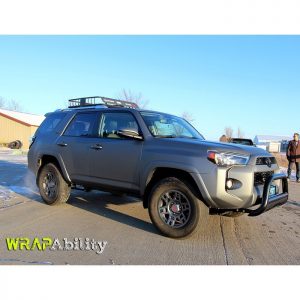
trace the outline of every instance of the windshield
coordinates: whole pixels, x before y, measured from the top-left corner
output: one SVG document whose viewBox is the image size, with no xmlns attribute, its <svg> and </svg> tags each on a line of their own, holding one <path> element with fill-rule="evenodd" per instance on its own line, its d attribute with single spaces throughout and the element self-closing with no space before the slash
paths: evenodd
<svg viewBox="0 0 300 300">
<path fill-rule="evenodd" d="M 160 138 L 186 138 L 199 139 L 204 140 L 204 138 L 196 129 L 191 126 L 188 122 L 181 118 L 161 113 L 151 112 L 141 112 L 141 115 L 145 122 L 149 130 L 153 136 Z"/>
</svg>

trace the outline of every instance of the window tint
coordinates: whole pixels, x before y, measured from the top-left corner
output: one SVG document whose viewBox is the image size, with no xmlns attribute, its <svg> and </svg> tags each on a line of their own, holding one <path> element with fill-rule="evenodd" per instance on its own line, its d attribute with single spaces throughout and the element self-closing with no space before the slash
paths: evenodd
<svg viewBox="0 0 300 300">
<path fill-rule="evenodd" d="M 64 117 L 65 117 L 66 113 L 50 113 L 42 123 L 38 129 L 37 132 L 37 134 L 46 134 L 54 131 Z"/>
<path fill-rule="evenodd" d="M 134 117 L 131 113 L 104 113 L 102 119 L 99 130 L 99 136 L 107 138 L 121 138 L 118 134 L 117 136 L 117 131 L 123 129 L 130 129 L 139 132 L 139 128 L 137 123 Z"/>
<path fill-rule="evenodd" d="M 94 126 L 97 120 L 97 114 L 95 113 L 80 113 L 76 115 L 67 128 L 64 134 L 64 135 L 69 136 L 92 136 Z"/>
</svg>

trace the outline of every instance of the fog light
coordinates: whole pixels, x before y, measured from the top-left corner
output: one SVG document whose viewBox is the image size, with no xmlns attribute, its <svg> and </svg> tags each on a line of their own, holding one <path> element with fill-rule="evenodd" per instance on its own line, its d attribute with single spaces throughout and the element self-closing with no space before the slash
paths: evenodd
<svg viewBox="0 0 300 300">
<path fill-rule="evenodd" d="M 227 178 L 229 179 L 226 179 L 226 185 L 225 183 L 226 190 L 234 190 L 238 189 L 242 187 L 242 183 L 239 180 L 231 178 Z"/>
<path fill-rule="evenodd" d="M 227 179 L 226 183 L 226 187 L 227 189 L 231 189 L 233 187 L 233 183 L 234 184 L 232 179 Z"/>
</svg>

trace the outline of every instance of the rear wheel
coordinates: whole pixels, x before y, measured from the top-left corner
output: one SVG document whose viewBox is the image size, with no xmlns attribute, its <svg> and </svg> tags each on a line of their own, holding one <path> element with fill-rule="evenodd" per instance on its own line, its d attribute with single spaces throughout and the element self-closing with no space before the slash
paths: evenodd
<svg viewBox="0 0 300 300">
<path fill-rule="evenodd" d="M 68 184 L 64 179 L 60 171 L 55 164 L 49 163 L 42 167 L 42 169 L 39 174 L 38 181 L 38 185 L 41 196 L 45 202 L 50 205 L 54 205 L 64 203 L 69 199 L 71 188 Z"/>
<path fill-rule="evenodd" d="M 183 238 L 192 234 L 195 230 L 199 221 L 200 209 L 199 204 L 200 200 L 196 197 L 192 188 L 187 184 L 179 180 L 180 179 L 170 177 L 162 180 L 155 185 L 152 190 L 149 197 L 149 214 L 152 222 L 160 232 L 166 236 L 174 238 Z"/>
</svg>

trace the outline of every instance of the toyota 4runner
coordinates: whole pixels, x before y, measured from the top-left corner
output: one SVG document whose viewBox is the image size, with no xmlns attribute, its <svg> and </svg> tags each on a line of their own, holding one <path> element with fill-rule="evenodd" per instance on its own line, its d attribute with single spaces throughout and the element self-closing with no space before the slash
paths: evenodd
<svg viewBox="0 0 300 300">
<path fill-rule="evenodd" d="M 257 216 L 275 207 L 286 203 L 288 198 L 288 187 L 286 175 L 281 174 L 275 158 L 267 152 L 258 148 L 240 145 L 207 141 L 200 133 L 182 118 L 159 112 L 140 109 L 134 103 L 102 97 L 88 97 L 69 100 L 69 108 L 56 111 L 48 114 L 33 138 L 28 155 L 28 166 L 36 174 L 36 181 L 42 198 L 49 206 L 67 202 L 70 196 L 71 189 L 82 188 L 88 191 L 95 189 L 115 193 L 123 193 L 139 197 L 143 202 L 144 208 L 148 208 L 151 221 L 162 234 L 175 238 L 185 237 L 194 232 L 198 224 L 202 202 L 208 207 L 210 214 L 218 214 L 234 217 L 243 214 Z"/>
</svg>

